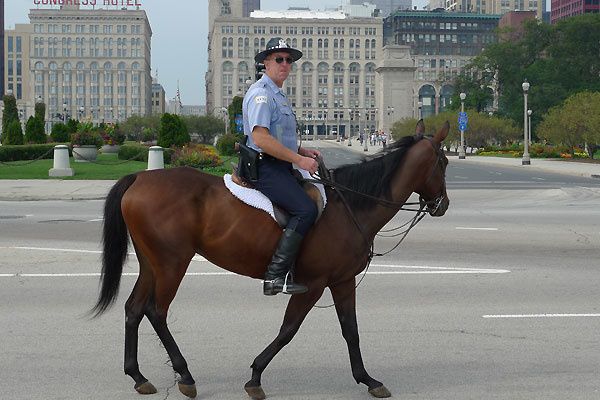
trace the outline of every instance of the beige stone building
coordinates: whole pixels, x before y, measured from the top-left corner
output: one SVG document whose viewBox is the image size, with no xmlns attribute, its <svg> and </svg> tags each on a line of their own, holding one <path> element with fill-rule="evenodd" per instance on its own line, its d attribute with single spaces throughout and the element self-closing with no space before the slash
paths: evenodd
<svg viewBox="0 0 600 400">
<path fill-rule="evenodd" d="M 76 5 L 66 5 L 56 9 L 32 9 L 29 14 L 31 29 L 29 43 L 29 64 L 25 67 L 32 76 L 27 100 L 31 107 L 38 98 L 46 103 L 47 119 L 50 123 L 60 120 L 64 114 L 73 118 L 87 118 L 96 123 L 121 121 L 132 115 L 146 115 L 152 113 L 151 43 L 152 31 L 145 11 L 137 9 L 83 9 Z"/>
<path fill-rule="evenodd" d="M 31 25 L 27 24 L 16 24 L 14 29 L 9 30 L 5 30 L 4 41 L 4 47 L 5 51 L 4 58 L 5 71 L 4 80 L 4 86 L 6 89 L 6 93 L 12 93 L 15 97 L 17 101 L 17 106 L 21 120 L 25 121 L 34 113 L 31 90 L 31 82 L 29 69 L 30 61 L 30 38 L 32 31 Z"/>
<path fill-rule="evenodd" d="M 388 105 L 380 104 L 381 99 L 388 98 L 380 95 L 381 83 L 377 71 L 379 62 L 383 57 L 383 20 L 379 18 L 350 17 L 339 11 L 327 11 L 292 10 L 273 12 L 255 11 L 250 18 L 243 18 L 238 1 L 209 0 L 209 60 L 206 82 L 207 113 L 217 115 L 223 107 L 227 107 L 236 95 L 243 95 L 255 78 L 254 55 L 264 49 L 269 39 L 278 36 L 284 38 L 290 46 L 301 50 L 304 56 L 292 66 L 292 71 L 285 84 L 284 89 L 294 108 L 300 128 L 309 137 L 320 135 L 355 135 L 365 130 L 386 129 L 390 126 L 384 121 L 390 118 Z"/>
</svg>

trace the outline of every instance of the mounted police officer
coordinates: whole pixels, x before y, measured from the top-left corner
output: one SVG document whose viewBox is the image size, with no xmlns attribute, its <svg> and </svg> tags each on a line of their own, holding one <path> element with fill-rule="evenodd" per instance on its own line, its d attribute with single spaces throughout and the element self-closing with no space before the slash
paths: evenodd
<svg viewBox="0 0 600 400">
<path fill-rule="evenodd" d="M 317 218 L 317 209 L 315 203 L 310 199 L 292 174 L 292 163 L 314 174 L 319 166 L 315 158 L 321 154 L 316 150 L 308 149 L 298 146 L 295 115 L 282 87 L 290 72 L 293 63 L 302 57 L 302 52 L 289 46 L 282 38 L 276 37 L 268 41 L 266 49 L 255 56 L 255 62 L 265 64 L 265 74 L 248 89 L 243 102 L 243 114 L 244 132 L 247 137 L 247 146 L 260 153 L 258 161 L 258 176 L 253 185 L 275 204 L 290 213 L 290 218 L 268 267 L 263 285 L 264 295 L 274 295 L 281 292 L 288 294 L 304 293 L 309 289 L 305 286 L 294 282 L 291 272 L 304 237 Z"/>
</svg>

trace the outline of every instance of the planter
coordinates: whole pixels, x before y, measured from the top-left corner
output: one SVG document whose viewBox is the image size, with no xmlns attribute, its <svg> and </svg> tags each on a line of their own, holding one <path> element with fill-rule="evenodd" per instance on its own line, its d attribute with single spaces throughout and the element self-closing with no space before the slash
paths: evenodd
<svg viewBox="0 0 600 400">
<path fill-rule="evenodd" d="M 118 145 L 110 145 L 106 144 L 101 147 L 101 151 L 103 154 L 114 153 L 118 153 L 120 146 Z"/>
<path fill-rule="evenodd" d="M 82 145 L 80 146 L 73 146 L 73 157 L 76 162 L 86 162 L 95 161 L 97 157 L 98 151 L 96 145 Z"/>
</svg>

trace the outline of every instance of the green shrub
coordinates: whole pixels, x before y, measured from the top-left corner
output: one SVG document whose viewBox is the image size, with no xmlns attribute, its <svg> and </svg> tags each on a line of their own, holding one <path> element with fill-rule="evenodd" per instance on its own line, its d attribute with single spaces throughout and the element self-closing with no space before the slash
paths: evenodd
<svg viewBox="0 0 600 400">
<path fill-rule="evenodd" d="M 70 140 L 70 134 L 67 128 L 67 126 L 61 123 L 58 123 L 53 125 L 52 130 L 50 135 L 52 139 L 53 142 L 62 143 L 71 141 Z"/>
<path fill-rule="evenodd" d="M 173 153 L 171 161 L 174 166 L 187 166 L 195 168 L 215 167 L 220 164 L 220 159 L 214 148 L 205 145 L 197 144 L 185 146 L 180 148 L 176 148 Z"/>
<path fill-rule="evenodd" d="M 147 162 L 148 160 L 149 147 L 143 144 L 135 143 L 128 142 L 128 143 L 121 145 L 119 149 L 118 156 L 119 160 L 134 160 Z M 172 155 L 174 151 L 171 149 L 163 149 L 164 160 L 165 164 L 170 164 Z"/>
<path fill-rule="evenodd" d="M 42 144 L 47 142 L 47 137 L 44 130 L 44 122 L 33 116 L 28 119 L 26 126 L 25 138 L 24 139 L 26 143 Z"/>
<path fill-rule="evenodd" d="M 144 145 L 140 144 L 134 144 L 128 143 L 120 146 L 118 154 L 118 158 L 122 160 L 134 160 L 147 162 L 148 158 L 148 147 Z"/>
<path fill-rule="evenodd" d="M 227 134 L 222 136 L 217 140 L 216 147 L 219 153 L 220 154 L 226 156 L 230 156 L 235 154 L 235 142 L 241 142 L 243 136 L 232 134 Z"/>
<path fill-rule="evenodd" d="M 167 113 L 165 113 L 161 118 L 161 120 L 157 144 L 165 149 L 174 146 L 181 146 L 190 143 L 191 139 L 189 134 L 187 128 L 179 116 Z"/>
<path fill-rule="evenodd" d="M 3 133 L 2 140 L 3 145 L 23 145 L 24 141 L 22 129 L 19 120 L 14 120 L 8 124 L 6 129 Z"/>
<path fill-rule="evenodd" d="M 52 159 L 54 154 L 53 149 L 56 145 L 56 143 L 49 144 L 41 144 L 19 145 L 6 145 L 0 146 L 0 161 L 4 162 L 28 160 L 45 159 Z"/>
</svg>

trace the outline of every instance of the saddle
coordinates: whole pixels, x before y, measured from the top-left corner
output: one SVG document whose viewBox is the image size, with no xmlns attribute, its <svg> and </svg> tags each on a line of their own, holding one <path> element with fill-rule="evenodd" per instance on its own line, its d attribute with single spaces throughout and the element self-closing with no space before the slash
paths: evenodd
<svg viewBox="0 0 600 400">
<path fill-rule="evenodd" d="M 317 221 L 320 217 L 326 204 L 326 199 L 319 188 L 313 183 L 305 181 L 311 176 L 303 176 L 300 170 L 294 169 L 294 175 L 307 194 L 316 204 L 318 212 Z M 238 175 L 238 165 L 233 163 L 232 164 L 232 168 L 231 181 L 235 184 L 248 189 L 254 189 L 254 185 L 248 180 Z M 287 226 L 290 216 L 288 212 L 272 203 L 274 217 L 278 224 L 283 228 Z M 330 177 L 330 173 L 323 161 L 322 157 L 316 158 L 319 165 L 318 171 L 319 177 L 324 177 L 327 181 Z M 244 199 L 240 197 L 229 188 L 232 193 L 241 200 L 244 201 Z M 251 204 L 245 201 L 247 204 Z"/>
</svg>

